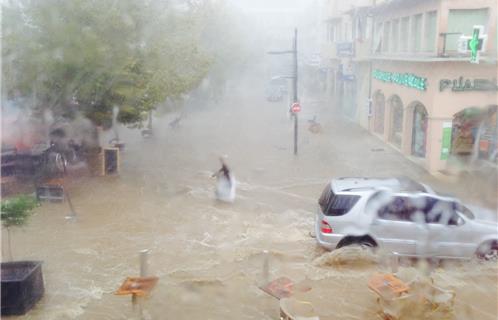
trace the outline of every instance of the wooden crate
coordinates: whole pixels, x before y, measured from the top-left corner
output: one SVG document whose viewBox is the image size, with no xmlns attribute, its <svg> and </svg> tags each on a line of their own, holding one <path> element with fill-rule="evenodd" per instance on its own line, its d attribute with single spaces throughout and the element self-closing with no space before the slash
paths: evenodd
<svg viewBox="0 0 498 320">
<path fill-rule="evenodd" d="M 92 175 L 96 176 L 100 176 L 111 175 L 119 174 L 120 168 L 120 157 L 119 148 L 107 147 L 109 148 L 104 148 L 98 153 L 92 154 L 88 159 L 88 163 L 89 169 Z"/>
</svg>

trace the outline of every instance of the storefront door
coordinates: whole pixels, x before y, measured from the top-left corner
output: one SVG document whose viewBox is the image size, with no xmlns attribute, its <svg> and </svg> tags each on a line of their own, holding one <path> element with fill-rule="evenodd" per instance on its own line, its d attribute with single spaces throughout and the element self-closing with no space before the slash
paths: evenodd
<svg viewBox="0 0 498 320">
<path fill-rule="evenodd" d="M 424 158 L 426 154 L 427 125 L 427 112 L 424 106 L 418 103 L 414 110 L 413 120 L 412 143 L 412 155 Z"/>
</svg>

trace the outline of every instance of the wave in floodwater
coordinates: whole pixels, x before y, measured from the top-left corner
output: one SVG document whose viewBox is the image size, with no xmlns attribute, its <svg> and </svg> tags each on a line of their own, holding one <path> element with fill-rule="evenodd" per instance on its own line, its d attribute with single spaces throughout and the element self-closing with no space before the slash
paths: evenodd
<svg viewBox="0 0 498 320">
<path fill-rule="evenodd" d="M 374 265 L 379 262 L 379 257 L 371 250 L 365 249 L 359 246 L 347 246 L 349 247 L 344 247 L 325 253 L 317 258 L 313 261 L 313 265 L 320 267 L 330 267 L 341 266 L 362 267 Z"/>
<path fill-rule="evenodd" d="M 151 249 L 150 270 L 161 279 L 149 299 L 144 302 L 145 319 L 164 319 L 166 314 L 179 320 L 202 319 L 278 319 L 278 301 L 260 290 L 258 286 L 262 281 L 286 276 L 297 284 L 305 283 L 312 290 L 299 294 L 316 307 L 321 320 L 352 319 L 379 319 L 376 297 L 368 288 L 368 279 L 378 271 L 391 271 L 383 255 L 356 247 L 346 247 L 330 252 L 320 249 L 309 233 L 313 230 L 317 198 L 330 175 L 342 173 L 347 167 L 336 161 L 326 166 L 311 158 L 301 157 L 288 162 L 278 154 L 269 154 L 260 139 L 252 146 L 243 145 L 244 158 L 224 130 L 220 136 L 207 125 L 225 119 L 219 113 L 191 125 L 194 131 L 177 131 L 174 139 L 129 146 L 148 155 L 139 157 L 131 149 L 122 155 L 124 160 L 122 176 L 111 179 L 88 178 L 86 182 L 71 186 L 71 195 L 80 219 L 68 225 L 64 219 L 68 209 L 65 204 L 43 204 L 24 233 L 15 234 L 16 251 L 22 256 L 45 259 L 44 274 L 47 289 L 45 300 L 23 319 L 45 320 L 72 319 L 140 319 L 132 313 L 129 297 L 117 297 L 112 294 L 126 276 L 134 276 L 139 272 L 138 251 L 147 248 Z M 466 262 L 437 268 L 431 274 L 437 286 L 456 291 L 455 311 L 427 319 L 442 319 L 449 313 L 457 320 L 479 319 L 496 320 L 497 300 L 497 265 Z M 233 157 L 234 172 L 241 180 L 238 185 L 237 196 L 233 204 L 218 204 L 215 199 L 216 179 L 211 178 L 209 151 L 213 148 L 208 141 L 218 141 L 220 137 L 227 140 L 226 148 Z M 186 148 L 197 131 L 202 139 L 196 139 L 191 150 Z M 230 107 L 230 115 L 239 115 Z M 218 164 L 212 156 L 213 169 Z M 334 169 L 333 163 L 345 169 Z"/>
<path fill-rule="evenodd" d="M 34 319 L 45 319 L 49 320 L 68 319 L 76 319 L 84 314 L 88 305 L 93 301 L 102 299 L 105 293 L 102 287 L 100 287 L 93 284 L 92 285 L 83 287 L 77 286 L 70 286 L 63 290 L 59 290 L 51 294 L 49 299 L 45 298 L 40 302 L 46 310 L 44 310 L 43 315 L 39 317 L 37 308 L 31 314 Z M 52 304 L 52 300 L 60 300 L 65 301 L 64 304 Z M 46 289 L 50 289 L 49 285 Z"/>
</svg>

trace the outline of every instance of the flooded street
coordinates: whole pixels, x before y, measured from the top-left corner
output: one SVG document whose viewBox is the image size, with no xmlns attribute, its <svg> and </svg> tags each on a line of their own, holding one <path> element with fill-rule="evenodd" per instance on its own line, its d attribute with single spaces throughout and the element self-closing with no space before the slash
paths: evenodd
<svg viewBox="0 0 498 320">
<path fill-rule="evenodd" d="M 312 236 L 317 200 L 323 187 L 334 176 L 390 176 L 405 175 L 453 192 L 452 186 L 439 181 L 359 127 L 334 115 L 334 109 L 317 98 L 302 98 L 303 110 L 300 115 L 299 156 L 292 155 L 292 126 L 284 103 L 270 103 L 255 93 L 265 90 L 253 79 L 243 79 L 229 84 L 225 98 L 218 105 L 198 103 L 195 111 L 186 111 L 179 127 L 171 129 L 168 117 L 154 119 L 155 137 L 143 140 L 139 131 L 121 128 L 120 136 L 127 144 L 121 155 L 121 171 L 119 176 L 98 178 L 72 177 L 67 186 L 78 217 L 75 221 L 64 219 L 69 211 L 66 203 L 42 203 L 26 228 L 13 232 L 14 259 L 44 260 L 45 297 L 28 314 L 17 319 L 278 319 L 278 301 L 257 288 L 263 281 L 264 249 L 269 251 L 270 280 L 283 276 L 311 287 L 310 291 L 297 295 L 304 300 L 312 301 L 321 319 L 380 319 L 374 294 L 367 287 L 368 278 L 378 271 L 389 271 L 386 259 L 357 256 L 352 262 L 329 254 L 317 246 Z M 498 266 L 494 263 L 463 262 L 446 264 L 432 273 L 436 285 L 456 291 L 455 311 L 447 319 L 496 319 L 498 312 Z M 142 313 L 131 305 L 130 297 L 113 295 L 126 276 L 137 276 L 139 272 L 138 252 L 150 248 L 149 273 L 160 278 L 151 296 L 142 301 Z M 233 205 L 215 201 L 215 179 L 210 176 L 219 168 L 218 158 L 224 155 L 237 180 L 237 197 Z M 315 114 L 323 127 L 322 134 L 314 134 L 307 130 L 308 122 Z M 252 83 L 251 92 L 247 92 L 248 83 Z"/>
</svg>

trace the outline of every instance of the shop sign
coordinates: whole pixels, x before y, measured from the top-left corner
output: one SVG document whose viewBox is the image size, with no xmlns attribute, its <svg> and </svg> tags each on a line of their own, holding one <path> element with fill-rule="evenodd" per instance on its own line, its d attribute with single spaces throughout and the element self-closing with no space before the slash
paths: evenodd
<svg viewBox="0 0 498 320">
<path fill-rule="evenodd" d="M 355 80 L 355 76 L 353 75 L 348 75 L 342 74 L 340 78 L 341 80 L 346 81 L 353 81 Z"/>
<path fill-rule="evenodd" d="M 339 76 L 340 80 L 347 81 L 354 81 L 355 79 L 354 70 L 354 66 L 350 61 L 339 65 Z"/>
<path fill-rule="evenodd" d="M 448 79 L 441 79 L 439 85 L 439 91 L 443 91 L 446 89 L 451 88 L 451 91 L 457 92 L 464 91 L 498 91 L 498 84 L 496 79 L 489 80 L 487 79 L 464 79 L 462 76 L 457 79 L 452 80 Z"/>
<path fill-rule="evenodd" d="M 336 43 L 336 46 L 337 56 L 342 57 L 348 57 L 353 55 L 353 43 L 351 42 L 339 42 L 341 43 Z"/>
<path fill-rule="evenodd" d="M 442 160 L 446 160 L 448 159 L 451 147 L 452 126 L 452 122 L 444 122 L 443 125 L 443 132 L 442 139 L 441 152 L 440 159 Z"/>
<path fill-rule="evenodd" d="M 416 89 L 421 91 L 425 91 L 427 86 L 427 79 L 415 75 L 410 73 L 403 73 L 389 72 L 378 70 L 374 70 L 373 73 L 374 78 L 384 82 L 393 83 Z"/>
</svg>

